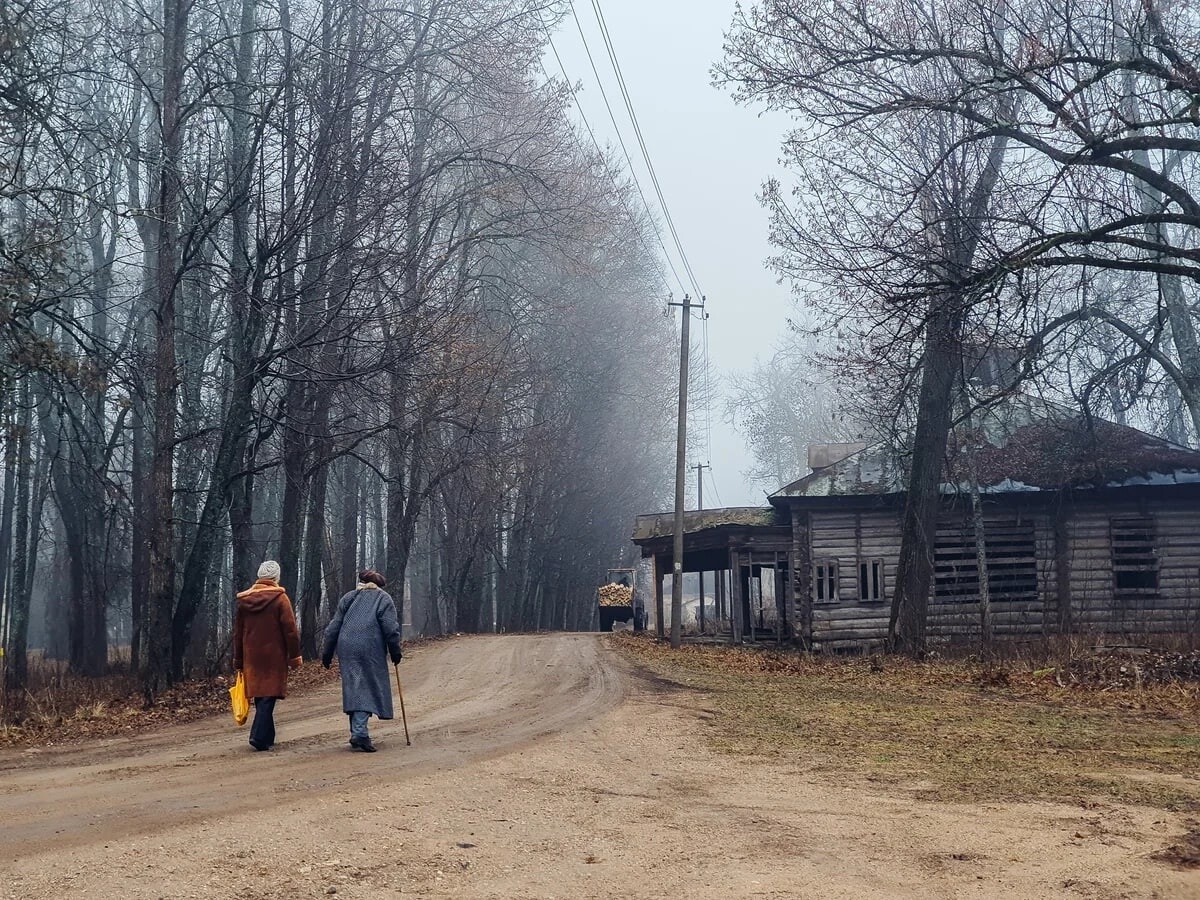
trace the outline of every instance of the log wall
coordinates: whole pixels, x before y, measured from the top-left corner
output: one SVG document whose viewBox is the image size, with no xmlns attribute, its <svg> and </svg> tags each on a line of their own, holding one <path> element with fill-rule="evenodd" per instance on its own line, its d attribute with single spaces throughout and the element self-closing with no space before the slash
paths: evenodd
<svg viewBox="0 0 1200 900">
<path fill-rule="evenodd" d="M 1135 641 L 1139 636 L 1171 634 L 1200 635 L 1200 505 L 1185 499 L 1141 498 L 1101 502 L 1091 499 L 1069 504 L 989 507 L 985 510 L 993 633 L 998 637 L 1037 636 L 1065 631 L 1083 634 L 1121 635 Z M 886 640 L 899 553 L 900 510 L 883 508 L 870 510 L 808 510 L 805 540 L 793 542 L 793 558 L 808 543 L 810 568 L 803 579 L 795 577 L 792 601 L 793 620 L 804 627 L 814 647 L 873 646 Z M 949 509 L 940 525 L 934 589 L 929 608 L 930 640 L 977 641 L 981 630 L 973 531 L 961 510 Z M 1155 574 L 1133 572 L 1121 588 L 1114 570 L 1114 551 L 1118 559 L 1117 569 L 1137 569 L 1144 558 L 1141 530 L 1150 521 L 1157 588 L 1145 586 Z M 883 561 L 884 589 L 878 599 L 862 594 L 860 566 Z M 837 560 L 838 578 L 834 597 L 819 597 L 817 583 L 828 560 Z M 802 564 L 793 568 L 795 576 L 805 571 Z"/>
<path fill-rule="evenodd" d="M 1200 625 L 1200 508 L 1190 502 L 1156 503 L 1152 506 L 1132 501 L 1102 507 L 1076 508 L 1068 521 L 1072 624 L 1074 631 L 1116 633 L 1135 637 L 1141 634 L 1196 634 Z M 1157 590 L 1141 592 L 1122 592 L 1117 589 L 1113 563 L 1114 522 L 1143 517 L 1153 522 L 1153 551 L 1157 564 Z"/>
<path fill-rule="evenodd" d="M 812 511 L 809 516 L 810 528 L 809 533 L 813 578 L 818 579 L 821 568 L 831 560 L 837 561 L 836 597 L 812 601 L 810 618 L 814 645 L 819 646 L 880 642 L 886 637 L 890 612 L 890 604 L 898 561 L 900 520 L 898 510 L 885 509 L 866 511 Z M 857 569 L 859 560 L 882 559 L 884 571 L 883 601 L 863 602 L 859 599 Z"/>
</svg>

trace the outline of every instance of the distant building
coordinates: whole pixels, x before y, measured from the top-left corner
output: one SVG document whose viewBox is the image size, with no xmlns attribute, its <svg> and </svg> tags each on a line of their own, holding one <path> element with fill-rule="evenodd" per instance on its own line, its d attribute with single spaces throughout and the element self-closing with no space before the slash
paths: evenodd
<svg viewBox="0 0 1200 900">
<path fill-rule="evenodd" d="M 993 632 L 997 637 L 1086 632 L 1130 637 L 1200 633 L 1200 453 L 1123 425 L 1087 417 L 1057 405 L 1019 395 L 952 434 L 942 487 L 943 507 L 938 527 L 929 613 L 930 640 L 977 639 L 980 632 L 980 568 L 971 508 L 972 483 L 981 501 L 987 580 Z M 683 570 L 719 573 L 709 614 L 732 640 L 771 638 L 816 647 L 878 644 L 886 637 L 899 554 L 906 465 L 900 454 L 878 445 L 817 445 L 810 454 L 811 473 L 768 497 L 770 506 L 687 513 Z M 661 513 L 637 518 L 633 541 L 654 562 L 660 591 L 662 575 L 672 570 L 672 516 Z M 764 609 L 763 577 L 775 580 L 774 600 Z"/>
</svg>

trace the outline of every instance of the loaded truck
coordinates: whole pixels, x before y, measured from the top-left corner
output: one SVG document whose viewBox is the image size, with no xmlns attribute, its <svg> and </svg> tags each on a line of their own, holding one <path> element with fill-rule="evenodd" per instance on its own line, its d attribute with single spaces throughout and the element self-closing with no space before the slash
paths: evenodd
<svg viewBox="0 0 1200 900">
<path fill-rule="evenodd" d="M 644 606 L 636 590 L 636 570 L 630 569 L 608 569 L 605 583 L 597 589 L 597 599 L 599 610 L 599 626 L 601 631 L 613 631 L 615 623 L 632 623 L 634 631 L 642 631 L 645 626 Z"/>
</svg>

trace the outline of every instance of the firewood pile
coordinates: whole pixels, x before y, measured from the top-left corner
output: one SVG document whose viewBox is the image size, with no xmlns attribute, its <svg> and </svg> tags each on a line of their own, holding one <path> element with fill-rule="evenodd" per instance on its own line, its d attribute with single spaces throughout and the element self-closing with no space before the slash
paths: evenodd
<svg viewBox="0 0 1200 900">
<path fill-rule="evenodd" d="M 599 605 L 605 607 L 632 606 L 633 591 L 631 587 L 618 584 L 610 583 L 601 586 L 598 591 Z"/>
</svg>

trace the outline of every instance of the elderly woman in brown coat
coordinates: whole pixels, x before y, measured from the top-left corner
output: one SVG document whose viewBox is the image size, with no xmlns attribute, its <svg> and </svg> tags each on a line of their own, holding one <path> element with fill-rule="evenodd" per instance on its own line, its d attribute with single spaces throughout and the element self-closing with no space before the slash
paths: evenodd
<svg viewBox="0 0 1200 900">
<path fill-rule="evenodd" d="M 235 669 L 243 673 L 247 696 L 254 698 L 255 714 L 249 737 L 249 744 L 256 751 L 269 750 L 275 742 L 274 709 L 276 700 L 286 697 L 288 669 L 296 669 L 302 663 L 298 631 L 291 603 L 285 591 L 279 584 L 280 566 L 276 561 L 266 561 L 259 567 L 257 580 L 251 588 L 237 595 L 234 629 L 233 660 Z"/>
</svg>

